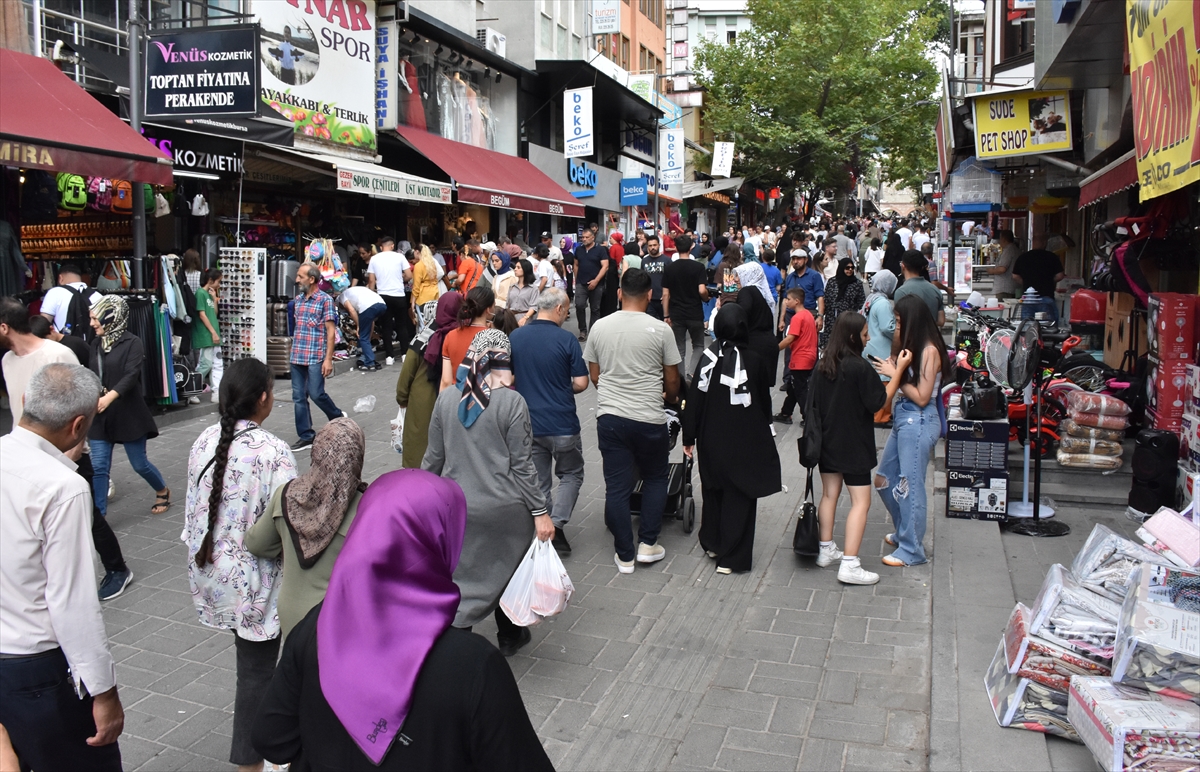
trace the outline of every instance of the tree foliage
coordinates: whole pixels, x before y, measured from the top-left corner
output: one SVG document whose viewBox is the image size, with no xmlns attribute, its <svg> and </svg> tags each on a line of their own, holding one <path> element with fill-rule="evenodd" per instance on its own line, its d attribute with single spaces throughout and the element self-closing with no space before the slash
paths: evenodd
<svg viewBox="0 0 1200 772">
<path fill-rule="evenodd" d="M 820 188 L 846 192 L 874 158 L 881 163 L 885 179 L 916 189 L 936 160 L 932 130 L 938 107 L 915 104 L 933 97 L 938 78 L 928 51 L 938 45 L 945 19 L 944 3 L 928 0 L 749 0 L 748 12 L 754 27 L 729 45 L 705 43 L 697 51 L 698 80 L 706 90 L 705 121 L 719 139 L 736 141 L 735 174 L 747 176 L 759 186 L 809 191 Z"/>
</svg>

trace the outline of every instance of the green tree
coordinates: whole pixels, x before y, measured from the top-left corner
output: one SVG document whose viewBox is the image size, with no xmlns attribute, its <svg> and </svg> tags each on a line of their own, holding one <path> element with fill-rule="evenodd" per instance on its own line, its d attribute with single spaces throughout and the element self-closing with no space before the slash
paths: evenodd
<svg viewBox="0 0 1200 772">
<path fill-rule="evenodd" d="M 946 14 L 939 0 L 749 0 L 748 12 L 754 26 L 730 45 L 704 43 L 697 51 L 698 80 L 707 91 L 704 120 L 718 139 L 736 141 L 735 174 L 746 176 L 760 187 L 777 187 L 809 193 L 823 189 L 848 192 L 854 178 L 866 171 L 872 158 L 880 163 L 885 179 L 916 189 L 936 160 L 932 129 L 936 116 L 936 104 L 917 104 L 933 97 L 938 77 L 930 52 L 940 46 Z"/>
</svg>

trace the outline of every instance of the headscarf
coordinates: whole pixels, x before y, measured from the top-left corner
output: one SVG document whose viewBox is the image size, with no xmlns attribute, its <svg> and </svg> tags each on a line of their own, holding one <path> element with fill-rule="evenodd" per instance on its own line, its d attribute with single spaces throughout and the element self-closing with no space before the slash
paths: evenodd
<svg viewBox="0 0 1200 772">
<path fill-rule="evenodd" d="M 744 262 L 734 269 L 739 279 L 741 288 L 754 287 L 763 295 L 774 316 L 776 307 L 774 297 L 761 264 L 754 262 Z"/>
<path fill-rule="evenodd" d="M 499 257 L 501 260 L 501 266 L 499 270 L 494 273 L 497 275 L 502 275 L 510 272 L 511 266 L 512 256 L 508 253 L 502 250 L 498 250 L 493 253 L 493 257 Z"/>
<path fill-rule="evenodd" d="M 846 257 L 838 261 L 837 272 L 833 279 L 836 283 L 840 294 L 852 282 L 858 281 L 858 277 L 853 272 L 850 276 L 845 275 L 845 269 L 849 267 L 853 268 L 854 262 L 852 258 Z"/>
<path fill-rule="evenodd" d="M 311 568 L 329 545 L 340 527 L 353 495 L 367 487 L 361 479 L 365 452 L 365 434 L 353 419 L 340 417 L 331 421 L 316 434 L 312 447 L 310 468 L 290 482 L 284 495 L 283 510 L 301 568 Z"/>
<path fill-rule="evenodd" d="M 881 264 L 882 268 L 886 269 L 892 272 L 894 276 L 898 275 L 900 271 L 902 257 L 905 251 L 901 240 L 898 233 L 892 232 L 888 235 L 885 245 L 885 253 Z"/>
<path fill-rule="evenodd" d="M 866 299 L 862 311 L 863 316 L 867 316 L 872 303 L 879 299 L 887 300 L 891 298 L 898 284 L 896 276 L 890 270 L 884 269 L 874 274 L 871 284 L 872 292 Z"/>
<path fill-rule="evenodd" d="M 405 469 L 382 474 L 364 493 L 333 572 L 317 621 L 317 642 L 321 692 L 344 728 L 375 766 L 382 763 L 410 711 L 415 685 L 430 651 L 454 620 L 461 593 L 452 578 L 461 554 L 467 512 L 465 496 L 457 483 L 422 470 Z"/>
<path fill-rule="evenodd" d="M 122 296 L 109 294 L 102 297 L 96 303 L 91 306 L 91 312 L 99 322 L 105 332 L 101 337 L 101 348 L 104 353 L 108 353 L 128 327 L 129 313 L 127 302 Z"/>
<path fill-rule="evenodd" d="M 573 237 L 569 236 L 565 236 L 563 237 L 565 245 L 564 250 L 564 254 L 568 251 L 573 252 L 575 248 L 575 243 Z"/>
<path fill-rule="evenodd" d="M 435 329 L 436 315 L 440 301 L 441 300 L 428 302 L 418 307 L 418 331 L 410 343 L 410 347 L 415 348 L 422 354 Z"/>
<path fill-rule="evenodd" d="M 456 386 L 462 394 L 458 407 L 458 416 L 464 427 L 470 428 L 488 406 L 492 389 L 512 387 L 513 381 L 511 362 L 511 346 L 508 336 L 499 329 L 485 329 L 476 335 L 456 373 Z"/>
<path fill-rule="evenodd" d="M 758 356 L 762 366 L 759 378 L 769 387 L 776 383 L 776 367 L 779 353 L 776 332 L 776 318 L 760 292 L 738 292 L 737 303 L 745 312 L 748 328 L 748 349 Z"/>
<path fill-rule="evenodd" d="M 447 333 L 456 328 L 457 317 L 464 300 L 463 295 L 451 290 L 441 297 L 437 302 L 435 317 L 435 330 L 429 339 L 424 351 L 424 359 L 431 371 L 436 369 L 440 379 L 443 342 Z"/>
<path fill-rule="evenodd" d="M 719 374 L 720 382 L 728 387 L 731 405 L 746 407 L 751 406 L 751 396 L 741 348 L 748 345 L 749 337 L 746 311 L 738 304 L 722 305 L 717 314 L 712 327 L 717 340 L 704 352 L 697 385 L 701 392 L 708 393 L 712 376 L 719 362 L 721 366 Z"/>
<path fill-rule="evenodd" d="M 743 260 L 750 262 L 757 262 L 758 259 L 756 251 L 753 243 L 746 241 L 742 246 Z"/>
</svg>

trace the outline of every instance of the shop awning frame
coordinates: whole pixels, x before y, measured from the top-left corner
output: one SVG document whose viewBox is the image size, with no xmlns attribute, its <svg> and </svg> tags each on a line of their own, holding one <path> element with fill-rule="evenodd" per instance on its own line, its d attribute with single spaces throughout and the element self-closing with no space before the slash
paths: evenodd
<svg viewBox="0 0 1200 772">
<path fill-rule="evenodd" d="M 712 192 L 719 192 L 727 190 L 735 190 L 740 188 L 744 182 L 744 177 L 725 178 L 691 181 L 682 183 L 682 198 L 686 199 Z"/>
<path fill-rule="evenodd" d="M 315 172 L 336 176 L 338 190 L 354 192 L 381 198 L 447 204 L 451 203 L 452 184 L 409 174 L 378 165 L 324 154 L 311 153 L 284 148 L 278 148 L 279 155 L 259 150 L 258 156 L 308 169 Z"/>
<path fill-rule="evenodd" d="M 172 185 L 172 163 L 170 159 L 59 70 L 48 60 L 0 48 L 0 69 L 5 84 L 0 92 L 0 164 L 161 185 Z"/>
<path fill-rule="evenodd" d="M 583 218 L 586 209 L 578 200 L 526 159 L 446 139 L 423 130 L 400 126 L 395 131 L 408 145 L 427 158 L 453 180 L 460 202 L 536 213 Z"/>
<path fill-rule="evenodd" d="M 1079 207 L 1085 207 L 1135 186 L 1139 185 L 1135 150 L 1130 150 L 1095 173 L 1085 178 L 1080 182 Z"/>
</svg>

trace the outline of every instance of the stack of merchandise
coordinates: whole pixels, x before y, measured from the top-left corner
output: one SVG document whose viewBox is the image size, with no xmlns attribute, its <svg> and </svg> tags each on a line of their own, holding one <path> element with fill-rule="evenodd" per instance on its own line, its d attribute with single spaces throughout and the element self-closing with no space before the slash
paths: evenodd
<svg viewBox="0 0 1200 772">
<path fill-rule="evenodd" d="M 984 682 L 999 725 L 1043 732 L 1086 743 L 1105 770 L 1200 770 L 1200 609 L 1200 571 L 1168 563 L 1165 555 L 1131 541 L 1098 524 L 1068 570 L 1061 565 L 1052 566 L 1031 609 L 1019 602 L 1011 614 Z"/>
<path fill-rule="evenodd" d="M 1188 509 L 1186 515 L 1167 508 L 1162 508 L 1145 522 L 1137 531 L 1137 535 L 1149 549 L 1166 559 L 1162 561 L 1188 570 L 1200 566 L 1200 519 L 1196 518 L 1192 510 Z"/>
<path fill-rule="evenodd" d="M 1194 518 L 1200 518 L 1200 365 L 1187 362 L 1184 395 L 1184 410 L 1181 421 L 1180 442 L 1180 454 L 1178 478 L 1178 494 L 1181 501 L 1181 508 L 1186 509 L 1190 506 Z"/>
<path fill-rule="evenodd" d="M 1149 354 L 1147 373 L 1147 419 L 1152 428 L 1180 433 L 1182 429 L 1183 416 L 1185 412 L 1185 387 L 1188 375 L 1188 365 L 1198 360 L 1197 346 L 1200 340 L 1196 327 L 1200 317 L 1196 312 L 1197 296 L 1183 293 L 1156 293 L 1150 295 L 1147 305 Z"/>
<path fill-rule="evenodd" d="M 1117 397 L 1078 390 L 1069 392 L 1067 396 L 1068 418 L 1063 421 L 1057 456 L 1058 463 L 1063 466 L 1104 470 L 1115 470 L 1122 466 L 1122 441 L 1129 424 L 1130 407 Z"/>
</svg>

